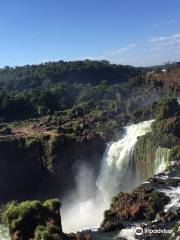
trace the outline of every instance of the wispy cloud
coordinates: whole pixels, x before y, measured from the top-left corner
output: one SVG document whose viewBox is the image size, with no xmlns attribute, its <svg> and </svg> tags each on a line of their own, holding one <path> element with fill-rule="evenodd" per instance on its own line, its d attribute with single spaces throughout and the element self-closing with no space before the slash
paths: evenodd
<svg viewBox="0 0 180 240">
<path fill-rule="evenodd" d="M 169 36 L 162 36 L 164 37 L 161 36 L 150 39 L 149 38 L 149 42 L 161 42 L 175 40 L 180 39 L 180 33 L 176 33 L 174 34 L 173 34 Z"/>
<path fill-rule="evenodd" d="M 180 51 L 180 32 L 179 32 L 164 36 L 158 36 L 148 39 L 147 40 L 148 44 L 147 45 L 147 49 L 149 49 L 150 55 L 153 60 L 157 63 L 157 62 L 162 63 L 168 61 L 179 61 Z"/>
<path fill-rule="evenodd" d="M 132 43 L 124 47 L 112 49 L 111 50 L 107 50 L 103 51 L 103 54 L 102 55 L 92 56 L 81 57 L 78 59 L 86 59 L 95 60 L 110 59 L 114 57 L 123 56 L 123 54 L 129 50 L 130 49 L 136 46 L 136 44 L 134 43 Z"/>
<path fill-rule="evenodd" d="M 135 47 L 137 45 L 135 43 L 131 43 L 133 44 L 129 44 L 128 46 L 123 47 L 110 50 L 104 52 L 109 56 L 116 55 L 120 55 L 127 51 L 131 48 Z"/>
<path fill-rule="evenodd" d="M 170 47 L 177 48 L 175 47 L 179 48 L 180 44 L 180 33 L 174 33 L 174 34 L 167 36 L 160 36 L 149 39 L 147 40 L 151 43 L 156 45 L 155 46 L 161 47 L 165 46 L 166 47 Z"/>
</svg>

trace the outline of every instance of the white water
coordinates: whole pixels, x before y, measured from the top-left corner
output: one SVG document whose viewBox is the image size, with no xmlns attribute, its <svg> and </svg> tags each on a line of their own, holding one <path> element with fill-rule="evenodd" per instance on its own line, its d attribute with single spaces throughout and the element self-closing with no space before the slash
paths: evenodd
<svg viewBox="0 0 180 240">
<path fill-rule="evenodd" d="M 98 228 L 103 219 L 103 211 L 109 207 L 109 204 L 104 201 L 101 196 L 98 192 L 98 190 L 93 182 L 94 182 L 94 177 L 91 168 L 87 166 L 80 166 L 79 173 L 77 177 L 77 187 L 74 192 L 63 201 L 61 212 L 62 220 L 62 225 L 64 232 L 68 233 L 72 232 L 76 232 L 81 230 Z"/>
<path fill-rule="evenodd" d="M 132 227 L 130 228 L 122 229 L 118 235 L 118 237 L 122 237 L 127 239 L 128 240 L 136 240 L 135 235 L 135 228 L 137 227 Z"/>
<path fill-rule="evenodd" d="M 176 188 L 172 187 L 172 188 L 168 190 L 164 190 L 164 193 L 168 196 L 169 196 L 171 200 L 170 203 L 168 203 L 165 207 L 164 211 L 166 212 L 171 209 L 176 209 L 180 208 L 180 186 L 179 186 Z"/>
<path fill-rule="evenodd" d="M 135 186 L 139 184 L 139 180 L 131 156 L 133 149 L 138 137 L 143 135 L 150 131 L 151 131 L 151 125 L 154 120 L 146 121 L 141 123 L 135 124 L 125 127 L 124 126 L 125 133 L 123 138 L 117 142 L 109 144 L 105 153 L 100 174 L 97 181 L 98 188 L 99 188 L 102 194 L 105 199 L 110 199 L 116 194 L 120 191 L 129 191 Z"/>
<path fill-rule="evenodd" d="M 157 174 L 161 173 L 161 172 L 165 171 L 166 168 L 168 164 L 170 153 L 170 149 L 166 148 L 158 147 L 156 151 L 156 154 L 154 164 L 154 173 Z"/>
<path fill-rule="evenodd" d="M 84 177 L 79 177 L 77 183 L 77 188 L 75 192 L 71 197 L 72 200 L 62 209 L 62 224 L 64 232 L 74 232 L 86 229 L 90 229 L 99 227 L 103 219 L 103 212 L 109 207 L 112 197 L 121 191 L 126 191 L 131 189 L 138 184 L 138 177 L 136 173 L 135 169 L 131 160 L 131 156 L 133 148 L 137 140 L 138 136 L 141 136 L 152 130 L 151 129 L 151 125 L 154 120 L 151 120 L 125 127 L 124 128 L 124 135 L 121 140 L 108 144 L 104 155 L 100 172 L 99 176 L 97 180 L 97 188 L 94 190 L 92 186 L 93 178 L 92 180 L 93 175 L 89 173 L 91 172 L 89 168 L 81 168 L 79 175 Z M 85 198 L 85 196 L 88 192 L 88 198 Z M 64 202 L 68 202 L 66 199 Z"/>
</svg>

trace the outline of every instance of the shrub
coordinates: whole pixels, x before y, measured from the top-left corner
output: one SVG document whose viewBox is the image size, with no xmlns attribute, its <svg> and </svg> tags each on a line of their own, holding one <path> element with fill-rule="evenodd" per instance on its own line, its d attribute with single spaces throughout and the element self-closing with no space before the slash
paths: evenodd
<svg viewBox="0 0 180 240">
<path fill-rule="evenodd" d="M 6 205 L 2 211 L 1 218 L 3 223 L 11 229 L 16 229 L 26 222 L 27 219 L 32 216 L 33 217 L 35 213 L 37 213 L 41 207 L 42 206 L 40 202 L 38 201 L 26 201 L 19 204 L 15 201 L 12 201 Z"/>
<path fill-rule="evenodd" d="M 53 235 L 56 234 L 60 234 L 61 232 L 58 226 L 54 225 L 50 225 L 44 226 L 41 225 L 37 226 L 37 227 L 35 231 L 35 239 L 38 240 L 48 240 L 52 239 Z"/>
<path fill-rule="evenodd" d="M 156 119 L 163 119 L 168 118 L 172 116 L 179 116 L 180 112 L 180 107 L 178 103 L 176 98 L 166 97 L 160 101 L 153 104 L 152 108 L 155 114 Z"/>
<path fill-rule="evenodd" d="M 43 206 L 52 210 L 59 210 L 61 206 L 61 202 L 57 199 L 52 199 L 45 201 L 43 204 Z"/>
<path fill-rule="evenodd" d="M 178 146 L 173 147 L 170 153 L 170 158 L 172 161 L 175 160 L 180 160 L 180 145 L 176 145 Z"/>
</svg>

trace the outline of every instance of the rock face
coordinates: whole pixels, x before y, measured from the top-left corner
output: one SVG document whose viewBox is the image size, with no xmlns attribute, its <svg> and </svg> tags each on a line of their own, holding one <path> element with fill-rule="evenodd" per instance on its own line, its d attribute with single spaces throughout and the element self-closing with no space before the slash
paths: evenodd
<svg viewBox="0 0 180 240">
<path fill-rule="evenodd" d="M 65 139 L 60 135 L 38 134 L 40 135 L 32 135 L 17 137 L 13 137 L 13 136 L 0 139 L 0 167 L 1 171 L 0 178 L 0 202 L 7 202 L 15 199 L 19 201 L 35 199 L 43 199 L 56 197 L 58 195 L 63 195 L 65 191 L 73 189 L 75 183 L 74 180 L 77 170 L 75 166 L 82 164 L 91 165 L 96 177 L 105 147 L 105 141 L 97 134 L 92 135 L 90 139 L 84 139 L 80 142 L 70 139 Z"/>
<path fill-rule="evenodd" d="M 146 219 L 148 220 L 152 219 L 157 215 L 155 214 L 161 210 L 162 210 L 163 206 L 167 204 L 170 200 L 164 193 L 159 192 L 155 191 L 153 187 L 144 184 L 137 188 L 131 193 L 122 193 L 113 199 L 110 210 L 105 211 L 104 220 L 101 226 L 104 232 L 105 231 L 111 231 L 124 228 L 123 227 L 123 223 L 126 221 L 134 221 Z"/>
<path fill-rule="evenodd" d="M 179 68 L 177 63 L 177 66 L 173 67 L 174 66 L 166 67 L 167 69 L 164 71 L 158 70 L 160 71 L 155 71 L 149 72 L 146 76 L 146 81 L 150 84 L 154 84 L 154 86 L 163 86 L 165 89 L 170 91 L 175 89 L 179 89 L 180 83 L 180 73 Z"/>
<path fill-rule="evenodd" d="M 124 193 L 120 199 L 114 202 L 112 205 L 111 211 L 121 217 L 122 219 L 127 220 L 132 220 L 151 219 L 155 217 L 156 213 L 157 212 L 161 210 L 165 204 L 166 204 L 171 200 L 162 193 L 158 192 L 157 192 L 152 188 L 148 185 L 141 185 L 141 186 L 137 188 L 131 193 Z"/>
</svg>

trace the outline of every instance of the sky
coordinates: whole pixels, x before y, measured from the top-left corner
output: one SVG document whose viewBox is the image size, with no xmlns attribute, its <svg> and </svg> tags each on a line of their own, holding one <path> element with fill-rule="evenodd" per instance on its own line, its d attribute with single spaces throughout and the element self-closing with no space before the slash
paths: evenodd
<svg viewBox="0 0 180 240">
<path fill-rule="evenodd" d="M 28 0 L 0 0 L 0 67 L 9 66 L 16 66 L 28 64 L 38 64 L 43 62 L 63 60 L 67 61 L 88 59 L 97 60 L 106 59 L 113 63 L 122 64 L 129 64 L 137 66 L 147 66 L 165 63 L 168 61 L 180 61 L 180 0 Z"/>
</svg>

